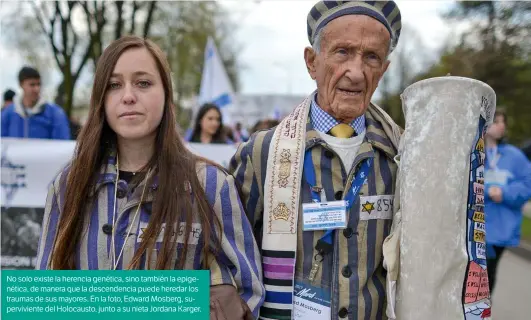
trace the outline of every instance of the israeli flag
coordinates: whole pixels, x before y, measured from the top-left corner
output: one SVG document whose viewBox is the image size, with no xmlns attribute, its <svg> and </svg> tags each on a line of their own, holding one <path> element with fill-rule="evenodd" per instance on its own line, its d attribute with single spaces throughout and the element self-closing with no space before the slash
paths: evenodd
<svg viewBox="0 0 531 320">
<path fill-rule="evenodd" d="M 213 40 L 210 36 L 209 36 L 205 50 L 204 63 L 200 91 L 198 99 L 199 106 L 205 103 L 214 103 L 221 109 L 223 116 L 223 120 L 226 124 L 230 123 L 229 115 L 229 111 L 234 102 L 234 92 L 229 78 L 217 49 Z"/>
</svg>

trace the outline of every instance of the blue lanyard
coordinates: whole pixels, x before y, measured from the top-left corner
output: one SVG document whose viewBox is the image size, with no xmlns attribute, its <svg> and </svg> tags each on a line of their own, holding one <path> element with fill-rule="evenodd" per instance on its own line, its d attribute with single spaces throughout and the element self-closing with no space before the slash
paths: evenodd
<svg viewBox="0 0 531 320">
<path fill-rule="evenodd" d="M 372 158 L 367 158 L 362 163 L 352 183 L 351 188 L 345 198 L 347 205 L 347 211 L 349 211 L 354 203 L 369 173 L 372 166 L 373 160 Z M 311 151 L 309 149 L 305 154 L 303 169 L 305 178 L 310 187 L 313 202 L 320 203 L 320 195 L 316 188 L 316 178 Z M 326 231 L 326 232 L 317 243 L 316 248 L 319 251 L 329 251 L 332 246 L 332 238 L 333 230 L 331 229 Z"/>
<path fill-rule="evenodd" d="M 496 147 L 492 148 L 488 148 L 487 147 L 486 152 L 488 167 L 487 169 L 497 169 L 497 163 L 499 159 L 500 155 L 498 152 L 498 148 Z"/>
</svg>

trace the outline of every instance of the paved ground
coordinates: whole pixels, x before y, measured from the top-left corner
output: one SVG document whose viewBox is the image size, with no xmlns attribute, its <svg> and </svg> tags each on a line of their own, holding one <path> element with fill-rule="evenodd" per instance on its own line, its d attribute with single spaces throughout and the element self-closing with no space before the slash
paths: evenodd
<svg viewBox="0 0 531 320">
<path fill-rule="evenodd" d="M 525 216 L 526 214 L 526 216 L 531 218 L 531 201 L 527 203 L 524 207 L 523 212 Z"/>
<path fill-rule="evenodd" d="M 527 320 L 531 319 L 531 260 L 521 257 L 510 251 L 506 251 L 502 257 L 498 269 L 497 282 L 493 297 L 492 320 Z"/>
</svg>

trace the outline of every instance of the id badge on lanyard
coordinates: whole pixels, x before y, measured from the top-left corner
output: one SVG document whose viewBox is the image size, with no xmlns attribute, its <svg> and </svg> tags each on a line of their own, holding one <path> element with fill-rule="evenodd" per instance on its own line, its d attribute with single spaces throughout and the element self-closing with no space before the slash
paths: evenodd
<svg viewBox="0 0 531 320">
<path fill-rule="evenodd" d="M 333 251 L 332 236 L 334 230 L 341 227 L 345 228 L 347 211 L 351 208 L 363 185 L 368 175 L 371 168 L 373 159 L 371 157 L 364 160 L 352 183 L 351 188 L 346 196 L 345 200 L 332 202 L 320 203 L 320 195 L 316 188 L 316 181 L 315 172 L 311 155 L 311 151 L 307 151 L 304 160 L 304 174 L 311 191 L 313 203 L 309 204 L 303 204 L 303 231 L 316 230 L 326 230 L 325 234 L 318 240 L 315 248 L 317 252 L 314 258 L 313 264 L 308 279 L 311 283 L 314 281 L 319 267 L 323 259 L 323 256 Z"/>
<path fill-rule="evenodd" d="M 322 230 L 344 229 L 347 225 L 347 205 L 345 200 L 339 200 L 341 201 L 325 202 L 323 203 L 319 202 L 303 204 L 303 231 Z"/>
<path fill-rule="evenodd" d="M 362 186 L 367 178 L 369 172 L 372 165 L 372 158 L 365 159 L 352 183 L 352 186 L 344 200 L 325 202 L 321 202 L 321 196 L 316 185 L 316 176 L 311 155 L 311 151 L 307 151 L 304 160 L 304 175 L 310 188 L 313 203 L 307 203 L 303 204 L 303 231 L 324 230 L 330 232 L 335 229 L 339 229 L 346 228 L 347 224 L 347 213 L 352 206 Z"/>
<path fill-rule="evenodd" d="M 313 202 L 309 203 L 303 204 L 303 231 L 322 230 L 326 230 L 325 234 L 318 241 L 315 248 L 317 253 L 314 257 L 313 265 L 307 280 L 295 282 L 294 303 L 294 319 L 301 320 L 318 320 L 331 319 L 330 292 L 327 288 L 322 288 L 312 285 L 324 255 L 333 252 L 332 238 L 333 230 L 347 227 L 347 212 L 351 208 L 363 185 L 366 180 L 372 165 L 372 158 L 365 159 L 352 183 L 352 186 L 344 200 L 327 202 L 321 202 L 320 190 L 316 186 L 316 180 L 315 171 L 311 155 L 311 151 L 307 151 L 304 160 L 304 174 L 310 188 Z"/>
<path fill-rule="evenodd" d="M 295 320 L 331 320 L 331 306 L 330 291 L 326 289 L 313 286 L 301 281 L 296 281 L 294 288 L 293 303 L 294 309 L 293 314 Z"/>
<path fill-rule="evenodd" d="M 509 176 L 507 171 L 499 169 L 497 165 L 501 155 L 497 152 L 497 148 L 487 149 L 487 165 L 488 163 L 487 169 L 485 173 L 485 182 L 490 185 L 494 185 L 503 186 L 507 184 Z"/>
</svg>

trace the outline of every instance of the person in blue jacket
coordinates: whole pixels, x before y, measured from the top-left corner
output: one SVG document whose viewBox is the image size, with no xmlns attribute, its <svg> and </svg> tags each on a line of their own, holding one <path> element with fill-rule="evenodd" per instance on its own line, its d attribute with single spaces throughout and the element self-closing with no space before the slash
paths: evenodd
<svg viewBox="0 0 531 320">
<path fill-rule="evenodd" d="M 497 265 L 506 247 L 515 247 L 519 245 L 523 213 L 522 208 L 531 197 L 531 163 L 521 150 L 504 142 L 504 138 L 506 130 L 506 115 L 502 110 L 496 111 L 493 124 L 488 128 L 485 136 L 486 142 L 485 185 L 486 240 L 487 244 L 487 270 L 491 295 L 495 285 Z"/>
<path fill-rule="evenodd" d="M 19 83 L 23 91 L 23 96 L 14 101 L 11 105 L 7 106 L 2 110 L 1 119 L 1 137 L 27 138 L 44 139 L 62 139 L 67 140 L 71 138 L 69 121 L 65 113 L 61 107 L 55 104 L 47 102 L 41 100 L 41 78 L 39 73 L 36 69 L 26 66 L 21 69 L 19 73 Z"/>
</svg>

